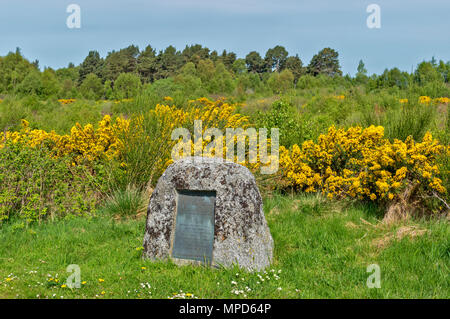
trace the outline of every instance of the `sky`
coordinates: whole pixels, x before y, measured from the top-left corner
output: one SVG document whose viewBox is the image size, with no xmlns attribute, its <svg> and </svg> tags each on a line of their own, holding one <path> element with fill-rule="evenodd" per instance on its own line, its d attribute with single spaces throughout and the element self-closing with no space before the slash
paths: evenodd
<svg viewBox="0 0 450 319">
<path fill-rule="evenodd" d="M 124 1 L 100 0 L 0 0 L 0 57 L 19 47 L 26 58 L 30 60 L 38 59 L 41 67 L 57 68 L 67 66 L 70 61 L 76 65 L 81 63 L 90 50 L 97 50 L 104 58 L 108 52 L 134 44 L 143 50 L 148 44 L 160 51 L 173 44 L 180 51 L 187 45 L 201 44 L 220 53 L 225 49 L 236 53 L 240 59 L 251 51 L 257 51 L 264 57 L 266 49 L 282 44 L 292 56 L 298 54 L 304 64 L 308 64 L 313 55 L 325 47 L 330 47 L 338 51 L 343 73 L 354 75 L 359 61 L 363 59 L 369 74 L 380 74 L 387 68 L 397 67 L 409 72 L 424 60 L 430 60 L 433 56 L 438 60 L 450 61 L 450 0 L 308 0 L 160 0 L 130 0 Z M 76 4 L 80 6 L 81 28 L 68 28 L 66 21 L 70 14 L 65 11 L 70 4 Z M 366 20 L 373 13 L 365 11 L 370 4 L 377 4 L 380 9 L 380 28 L 368 28 Z"/>
</svg>

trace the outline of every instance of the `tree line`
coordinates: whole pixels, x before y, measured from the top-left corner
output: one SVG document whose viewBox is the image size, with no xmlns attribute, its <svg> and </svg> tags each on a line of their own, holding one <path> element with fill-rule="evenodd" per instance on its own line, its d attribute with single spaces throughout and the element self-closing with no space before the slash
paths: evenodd
<svg viewBox="0 0 450 319">
<path fill-rule="evenodd" d="M 149 45 L 143 50 L 134 45 L 115 51 L 109 52 L 106 57 L 102 58 L 97 50 L 90 51 L 78 67 L 71 63 L 66 67 L 57 69 L 45 68 L 41 73 L 38 60 L 31 62 L 24 58 L 19 49 L 0 58 L 0 94 L 11 94 L 35 95 L 45 98 L 52 96 L 63 98 L 83 97 L 93 99 L 129 98 L 135 96 L 142 88 L 154 84 L 179 87 L 189 92 L 231 94 L 246 94 L 270 90 L 275 95 L 298 85 L 308 86 L 316 78 L 326 78 L 364 85 L 371 89 L 386 87 L 405 88 L 412 85 L 426 85 L 430 83 L 448 83 L 449 79 L 450 62 L 432 60 L 421 62 L 413 73 L 402 72 L 397 68 L 387 69 L 380 75 L 369 76 L 362 60 L 359 64 L 355 77 L 343 76 L 339 62 L 339 53 L 331 48 L 324 48 L 314 55 L 309 64 L 305 65 L 298 55 L 289 55 L 288 51 L 281 45 L 268 49 L 263 58 L 257 51 L 250 52 L 243 58 L 238 58 L 235 53 L 224 50 L 221 54 L 199 44 L 186 46 L 181 52 L 171 45 L 159 52 Z"/>
</svg>

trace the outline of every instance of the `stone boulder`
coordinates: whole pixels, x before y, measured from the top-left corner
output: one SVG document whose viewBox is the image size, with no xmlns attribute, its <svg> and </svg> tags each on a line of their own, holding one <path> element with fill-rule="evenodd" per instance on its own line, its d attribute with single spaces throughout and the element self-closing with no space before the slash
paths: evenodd
<svg viewBox="0 0 450 319">
<path fill-rule="evenodd" d="M 151 197 L 147 215 L 146 229 L 144 239 L 144 257 L 154 259 L 172 259 L 177 264 L 194 263 L 199 263 L 195 260 L 175 258 L 172 256 L 177 222 L 177 200 L 180 191 L 215 191 L 215 198 L 213 234 L 211 230 L 212 254 L 210 265 L 228 267 L 235 264 L 248 270 L 262 270 L 270 265 L 273 253 L 273 240 L 264 215 L 262 199 L 253 175 L 246 167 L 232 162 L 228 162 L 218 158 L 188 157 L 177 161 L 170 165 L 159 179 Z"/>
</svg>

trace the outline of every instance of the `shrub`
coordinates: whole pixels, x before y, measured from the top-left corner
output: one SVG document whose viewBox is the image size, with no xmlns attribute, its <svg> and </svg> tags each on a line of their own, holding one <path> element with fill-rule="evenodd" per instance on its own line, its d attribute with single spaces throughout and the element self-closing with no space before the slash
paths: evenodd
<svg viewBox="0 0 450 319">
<path fill-rule="evenodd" d="M 130 98 L 135 97 L 138 93 L 141 87 L 141 82 L 139 76 L 135 74 L 129 73 L 121 73 L 118 77 L 114 83 L 114 87 L 113 92 L 115 98 L 118 99 Z"/>
<path fill-rule="evenodd" d="M 101 79 L 96 75 L 92 73 L 91 73 L 86 76 L 86 77 L 80 87 L 80 91 L 83 96 L 88 99 L 93 99 L 97 100 L 103 96 L 103 87 Z"/>
<path fill-rule="evenodd" d="M 267 128 L 270 133 L 270 128 L 278 128 L 280 131 L 280 145 L 283 145 L 289 148 L 291 146 L 304 140 L 304 132 L 301 119 L 296 109 L 291 105 L 283 101 L 275 101 L 267 112 L 257 112 L 257 122 L 258 126 Z"/>
<path fill-rule="evenodd" d="M 287 69 L 286 69 L 281 72 L 276 72 L 272 73 L 267 81 L 267 84 L 274 93 L 279 94 L 285 92 L 293 87 L 294 81 L 294 77 L 291 71 Z"/>
<path fill-rule="evenodd" d="M 124 191 L 128 185 L 133 185 L 141 191 L 149 184 L 156 183 L 157 180 L 167 166 L 170 159 L 171 145 L 171 130 L 181 124 L 184 118 L 182 111 L 170 106 L 157 105 L 155 109 L 149 111 L 134 115 L 128 122 L 127 128 L 116 132 L 117 137 L 121 144 L 120 152 L 117 157 L 117 160 L 109 162 L 111 174 L 111 188 Z"/>
<path fill-rule="evenodd" d="M 92 185 L 83 178 L 83 171 L 82 167 L 73 166 L 70 158 L 64 157 L 56 159 L 51 154 L 46 147 L 29 147 L 22 143 L 14 143 L 8 141 L 0 146 L 0 220 L 5 220 L 17 218 L 25 220 L 26 222 L 39 221 L 46 218 L 62 217 L 68 215 L 83 215 L 88 214 L 94 209 L 97 198 L 96 193 Z"/>
<path fill-rule="evenodd" d="M 154 185 L 167 166 L 172 162 L 171 154 L 173 146 L 179 141 L 171 138 L 172 130 L 179 127 L 183 127 L 189 130 L 191 137 L 193 136 L 193 122 L 198 119 L 202 119 L 202 134 L 209 128 L 217 128 L 222 129 L 228 127 L 235 128 L 248 126 L 248 119 L 244 116 L 234 113 L 236 105 L 226 103 L 222 100 L 212 101 L 205 98 L 190 101 L 190 106 L 184 110 L 168 105 L 157 105 L 155 109 L 135 115 L 129 121 L 128 128 L 120 133 L 118 137 L 122 142 L 122 146 L 117 162 L 122 169 L 112 169 L 113 175 L 113 188 L 124 189 L 128 185 L 132 185 L 143 191 L 147 186 Z M 203 147 L 209 144 L 204 140 Z"/>
<path fill-rule="evenodd" d="M 285 177 L 291 185 L 306 192 L 325 192 L 329 198 L 350 197 L 385 204 L 393 200 L 406 189 L 413 187 L 421 190 L 418 194 L 419 198 L 413 198 L 424 205 L 428 197 L 438 194 L 446 195 L 447 191 L 442 184 L 436 158 L 449 150 L 433 139 L 430 133 L 426 133 L 421 142 L 416 142 L 409 136 L 404 142 L 396 139 L 393 143 L 384 138 L 384 128 L 372 126 L 368 128 L 352 127 L 347 130 L 330 127 L 327 134 L 320 135 L 317 142 L 309 141 L 304 142 L 301 147 L 294 145 L 290 151 L 281 146 L 280 153 L 280 163 Z"/>
<path fill-rule="evenodd" d="M 49 132 L 37 129 L 31 129 L 28 122 L 23 119 L 23 126 L 20 131 L 0 133 L 0 147 L 4 146 L 5 140 L 14 143 L 22 143 L 31 147 L 45 146 L 55 158 L 70 157 L 74 164 L 88 167 L 96 175 L 95 163 L 103 170 L 102 165 L 107 165 L 107 170 L 100 175 L 108 175 L 109 188 L 124 190 L 129 185 L 133 185 L 140 190 L 144 190 L 148 183 L 155 183 L 158 178 L 171 161 L 171 151 L 176 142 L 171 140 L 172 129 L 179 127 L 187 127 L 192 133 L 194 120 L 199 119 L 203 120 L 203 132 L 208 128 L 213 127 L 221 129 L 227 127 L 244 127 L 248 122 L 248 118 L 234 113 L 236 105 L 226 103 L 222 100 L 212 101 L 204 98 L 191 101 L 190 106 L 186 111 L 173 106 L 159 104 L 153 109 L 133 115 L 129 120 L 119 117 L 114 120 L 107 114 L 95 127 L 91 123 L 83 126 L 78 123 L 70 129 L 70 134 L 60 135 L 53 131 Z M 103 178 L 100 178 L 99 188 L 103 189 Z"/>
</svg>

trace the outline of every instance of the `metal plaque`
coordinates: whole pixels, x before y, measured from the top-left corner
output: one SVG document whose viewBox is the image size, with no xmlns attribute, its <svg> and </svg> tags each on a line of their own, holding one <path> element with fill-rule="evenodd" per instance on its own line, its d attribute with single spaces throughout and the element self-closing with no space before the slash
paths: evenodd
<svg viewBox="0 0 450 319">
<path fill-rule="evenodd" d="M 206 264 L 210 264 L 212 260 L 212 256 L 214 240 L 214 217 L 216 193 L 215 191 L 178 190 L 177 203 L 177 210 L 175 232 L 172 254 L 174 258 L 200 261 Z"/>
</svg>

